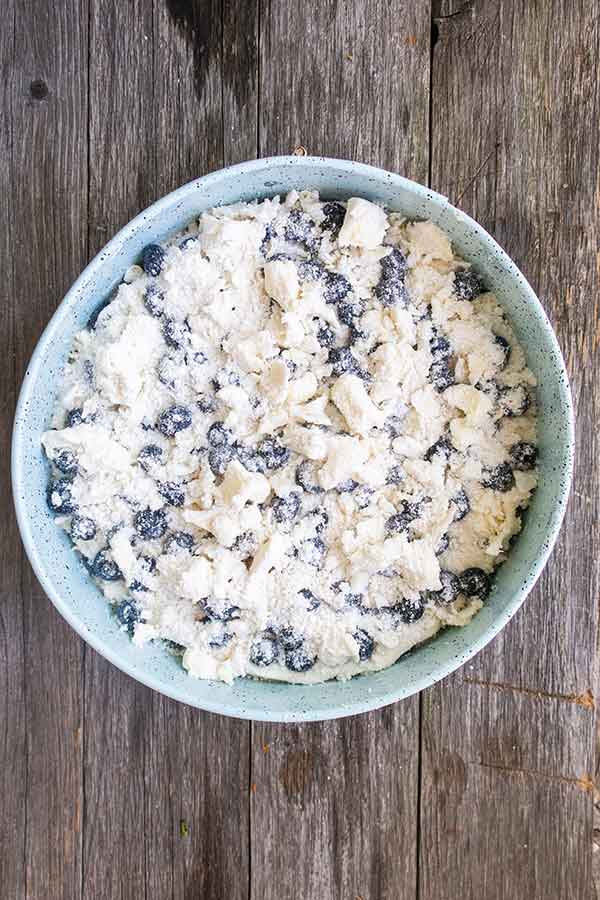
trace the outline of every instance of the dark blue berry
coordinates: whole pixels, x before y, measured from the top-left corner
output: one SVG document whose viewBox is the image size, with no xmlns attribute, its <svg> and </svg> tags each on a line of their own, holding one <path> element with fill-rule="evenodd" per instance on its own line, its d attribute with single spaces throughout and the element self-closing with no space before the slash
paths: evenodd
<svg viewBox="0 0 600 900">
<path fill-rule="evenodd" d="M 73 495 L 73 488 L 71 480 L 67 478 L 60 478 L 49 482 L 47 490 L 47 503 L 50 510 L 55 513 L 62 514 L 68 514 L 76 512 L 78 507 Z"/>
<path fill-rule="evenodd" d="M 430 349 L 433 357 L 440 357 L 444 358 L 452 355 L 451 345 L 448 339 L 444 336 L 439 334 L 435 328 L 434 332 L 430 340 Z"/>
<path fill-rule="evenodd" d="M 144 593 L 148 591 L 148 589 L 146 585 L 138 579 L 133 579 L 128 587 L 129 591 L 135 593 Z"/>
<path fill-rule="evenodd" d="M 136 513 L 134 520 L 134 526 L 137 533 L 143 538 L 150 540 L 159 539 L 164 535 L 168 527 L 167 517 L 163 509 L 154 510 L 147 508 Z"/>
<path fill-rule="evenodd" d="M 285 664 L 288 670 L 299 673 L 307 671 L 313 667 L 316 661 L 316 657 L 310 657 L 304 647 L 300 647 L 296 649 L 285 651 Z"/>
<path fill-rule="evenodd" d="M 410 599 L 404 598 L 397 604 L 391 608 L 392 617 L 397 618 L 405 624 L 411 624 L 417 621 L 423 616 L 425 608 L 421 599 Z"/>
<path fill-rule="evenodd" d="M 235 452 L 238 460 L 249 472 L 258 472 L 262 474 L 266 471 L 266 464 L 264 459 L 256 449 L 240 445 L 235 445 Z"/>
<path fill-rule="evenodd" d="M 327 553 L 327 547 L 324 542 L 320 537 L 306 539 L 302 542 L 298 551 L 298 556 L 305 564 L 313 566 L 317 569 L 321 567 Z"/>
<path fill-rule="evenodd" d="M 232 445 L 226 444 L 210 447 L 208 455 L 208 461 L 210 468 L 214 475 L 218 476 L 222 476 L 225 472 L 228 466 L 235 454 L 235 449 Z"/>
<path fill-rule="evenodd" d="M 218 404 L 216 398 L 208 395 L 199 395 L 196 400 L 196 405 L 202 413 L 207 414 L 215 412 Z"/>
<path fill-rule="evenodd" d="M 395 246 L 389 254 L 380 260 L 381 272 L 383 276 L 387 278 L 397 277 L 405 277 L 408 266 L 404 254 Z"/>
<path fill-rule="evenodd" d="M 225 426 L 223 422 L 217 421 L 212 424 L 208 430 L 207 435 L 208 444 L 212 447 L 219 447 L 225 445 L 229 445 L 233 443 L 233 435 L 231 429 Z"/>
<path fill-rule="evenodd" d="M 267 470 L 271 471 L 279 469 L 286 465 L 289 461 L 290 455 L 290 451 L 275 438 L 271 437 L 267 437 L 257 446 L 257 452 L 263 460 Z"/>
<path fill-rule="evenodd" d="M 275 497 L 272 504 L 273 515 L 277 523 L 288 523 L 293 521 L 298 515 L 301 507 L 300 494 L 296 492 L 292 492 L 285 497 Z"/>
<path fill-rule="evenodd" d="M 455 272 L 454 277 L 454 283 L 453 290 L 458 299 L 463 300 L 470 301 L 483 292 L 483 285 L 478 275 L 473 270 L 460 270 Z"/>
<path fill-rule="evenodd" d="M 438 604 L 445 605 L 453 603 L 457 598 L 462 589 L 460 579 L 452 572 L 445 570 L 440 570 L 440 581 L 442 586 L 440 590 L 427 592 L 427 598 Z"/>
<path fill-rule="evenodd" d="M 402 507 L 401 511 L 394 514 L 388 518 L 385 524 L 385 529 L 388 534 L 395 534 L 403 531 L 407 531 L 411 523 L 420 517 L 420 504 L 402 500 Z"/>
<path fill-rule="evenodd" d="M 339 483 L 335 488 L 336 492 L 341 494 L 346 493 L 351 493 L 355 491 L 358 487 L 359 483 L 353 479 L 349 478 L 344 481 Z"/>
<path fill-rule="evenodd" d="M 477 597 L 483 601 L 487 598 L 491 589 L 491 579 L 481 568 L 469 568 L 460 575 L 460 590 L 468 597 Z"/>
<path fill-rule="evenodd" d="M 328 361 L 332 366 L 332 374 L 337 377 L 347 373 L 358 374 L 361 378 L 363 374 L 357 360 L 352 353 L 349 348 L 345 347 L 333 348 L 329 350 Z"/>
<path fill-rule="evenodd" d="M 510 450 L 510 454 L 514 469 L 520 471 L 529 471 L 535 468 L 537 461 L 537 448 L 532 444 L 525 442 L 521 442 L 511 446 Z"/>
<path fill-rule="evenodd" d="M 137 462 L 146 473 L 157 467 L 163 463 L 163 451 L 161 447 L 155 444 L 148 444 L 141 449 L 138 455 Z"/>
<path fill-rule="evenodd" d="M 515 484 L 514 474 L 511 466 L 507 463 L 502 463 L 494 467 L 486 469 L 481 482 L 483 486 L 502 493 L 507 492 L 513 488 Z"/>
<path fill-rule="evenodd" d="M 332 348 L 335 344 L 335 334 L 332 328 L 328 324 L 323 324 L 318 328 L 317 335 L 317 339 L 320 345 L 325 348 Z"/>
<path fill-rule="evenodd" d="M 187 250 L 194 246 L 198 241 L 197 236 L 191 236 L 191 235 L 184 238 L 179 244 L 179 249 L 183 251 Z"/>
<path fill-rule="evenodd" d="M 74 515 L 71 520 L 70 530 L 71 536 L 73 540 L 86 541 L 94 539 L 97 531 L 95 522 L 89 517 Z"/>
<path fill-rule="evenodd" d="M 163 338 L 168 346 L 177 350 L 182 348 L 190 329 L 187 327 L 185 322 L 181 322 L 172 317 L 166 317 L 163 319 L 162 330 Z"/>
<path fill-rule="evenodd" d="M 308 588 L 304 588 L 299 591 L 299 595 L 300 595 L 308 602 L 306 607 L 307 611 L 313 611 L 317 609 L 321 604 L 321 602 L 315 594 Z"/>
<path fill-rule="evenodd" d="M 448 533 L 441 536 L 435 549 L 435 553 L 437 556 L 441 555 L 446 552 L 449 546 L 450 540 Z"/>
<path fill-rule="evenodd" d="M 506 368 L 510 359 L 511 351 L 511 345 L 507 339 L 500 335 L 494 335 L 494 343 L 500 347 L 502 351 L 503 355 L 503 360 L 501 366 L 502 369 Z"/>
<path fill-rule="evenodd" d="M 171 481 L 166 482 L 157 482 L 157 488 L 158 492 L 165 500 L 168 504 L 174 507 L 182 507 L 185 502 L 185 491 L 183 486 L 179 483 Z"/>
<path fill-rule="evenodd" d="M 193 537 L 190 533 L 182 531 L 176 531 L 169 535 L 164 542 L 164 552 L 169 554 L 181 551 L 191 551 L 194 545 L 194 541 Z"/>
<path fill-rule="evenodd" d="M 386 476 L 386 485 L 397 485 L 401 483 L 404 479 L 405 475 L 402 465 L 398 464 L 390 468 Z"/>
<path fill-rule="evenodd" d="M 374 291 L 375 295 L 383 307 L 392 307 L 397 306 L 403 308 L 407 306 L 409 299 L 407 289 L 403 279 L 382 278 L 375 287 Z"/>
<path fill-rule="evenodd" d="M 181 363 L 176 360 L 172 355 L 166 353 L 159 361 L 157 365 L 157 377 L 161 384 L 173 390 L 176 386 L 176 382 L 181 373 Z"/>
<path fill-rule="evenodd" d="M 116 617 L 120 625 L 126 629 L 130 635 L 133 635 L 137 623 L 141 621 L 141 613 L 136 603 L 130 599 L 125 599 L 116 605 L 115 610 Z"/>
<path fill-rule="evenodd" d="M 152 277 L 157 277 L 161 273 L 165 255 L 163 248 L 157 244 L 148 244 L 142 252 L 142 265 L 145 272 Z"/>
<path fill-rule="evenodd" d="M 324 273 L 324 269 L 322 265 L 315 260 L 301 260 L 297 265 L 299 281 L 304 282 L 314 282 L 320 280 Z"/>
<path fill-rule="evenodd" d="M 346 277 L 339 273 L 326 270 L 324 276 L 324 282 L 325 286 L 324 293 L 325 300 L 327 304 L 337 304 L 344 300 L 351 291 L 352 287 L 350 283 Z"/>
<path fill-rule="evenodd" d="M 342 302 L 337 305 L 336 309 L 339 320 L 344 324 L 348 326 L 354 326 L 355 320 L 364 314 L 365 310 L 365 305 L 361 302 L 350 303 L 346 302 Z"/>
<path fill-rule="evenodd" d="M 462 488 L 458 493 L 451 498 L 450 502 L 456 507 L 453 522 L 461 521 L 471 510 L 469 498 Z"/>
<path fill-rule="evenodd" d="M 425 461 L 431 461 L 435 456 L 439 456 L 447 461 L 455 450 L 449 439 L 445 437 L 440 437 L 434 444 L 429 447 L 424 456 Z"/>
<path fill-rule="evenodd" d="M 106 299 L 99 304 L 90 315 L 86 323 L 86 329 L 89 331 L 94 331 L 96 327 L 98 319 L 103 311 L 108 307 L 116 295 L 116 290 Z"/>
<path fill-rule="evenodd" d="M 204 608 L 205 615 L 212 621 L 229 622 L 240 618 L 240 607 L 233 605 L 221 608 L 216 608 L 213 606 L 207 604 Z"/>
<path fill-rule="evenodd" d="M 211 380 L 211 383 L 215 391 L 221 390 L 222 388 L 233 385 L 240 386 L 240 376 L 234 371 L 230 369 L 220 369 Z"/>
<path fill-rule="evenodd" d="M 262 667 L 269 666 L 279 658 L 280 648 L 274 635 L 270 632 L 264 632 L 261 637 L 254 641 L 250 648 L 249 657 L 250 661 L 253 665 Z"/>
<path fill-rule="evenodd" d="M 83 361 L 83 373 L 85 381 L 90 384 L 94 384 L 95 372 L 94 365 L 91 360 L 87 359 Z"/>
<path fill-rule="evenodd" d="M 143 303 L 146 310 L 152 317 L 159 318 L 164 314 L 164 295 L 154 283 L 149 283 L 144 292 L 143 299 Z"/>
<path fill-rule="evenodd" d="M 317 534 L 322 534 L 329 522 L 329 516 L 325 508 L 321 506 L 322 507 L 317 507 L 309 511 L 306 515 L 307 518 L 311 520 L 311 524 Z"/>
<path fill-rule="evenodd" d="M 313 494 L 323 493 L 323 489 L 316 480 L 317 468 L 314 463 L 308 460 L 304 460 L 297 466 L 295 476 L 296 483 L 308 493 Z"/>
<path fill-rule="evenodd" d="M 393 415 L 389 415 L 385 420 L 383 425 L 384 429 L 391 439 L 394 439 L 403 433 L 403 421 L 401 417 Z"/>
<path fill-rule="evenodd" d="M 93 575 L 99 579 L 111 582 L 122 579 L 123 576 L 117 564 L 106 548 L 98 552 L 91 564 L 90 568 Z"/>
<path fill-rule="evenodd" d="M 255 535 L 250 530 L 238 535 L 234 542 L 231 549 L 239 553 L 242 559 L 247 559 L 255 554 L 258 546 L 258 541 Z"/>
<path fill-rule="evenodd" d="M 297 632 L 290 626 L 284 626 L 277 632 L 278 642 L 282 648 L 287 651 L 296 650 L 301 647 L 304 641 L 303 635 Z"/>
<path fill-rule="evenodd" d="M 524 415 L 530 407 L 531 401 L 528 391 L 524 385 L 519 385 L 515 387 L 503 386 L 499 386 L 498 391 L 498 402 L 502 416 L 515 417 Z"/>
<path fill-rule="evenodd" d="M 192 423 L 192 417 L 190 411 L 185 406 L 175 405 L 160 413 L 157 425 L 159 431 L 166 437 L 172 437 L 177 433 L 190 427 Z"/>
<path fill-rule="evenodd" d="M 294 208 L 289 214 L 287 224 L 284 230 L 284 236 L 287 241 L 295 243 L 300 243 L 308 249 L 314 249 L 316 246 L 315 231 L 315 223 L 303 212 Z"/>
<path fill-rule="evenodd" d="M 69 475 L 74 476 L 78 471 L 78 462 L 75 454 L 70 448 L 64 448 L 59 450 L 53 458 L 53 462 L 57 469 L 65 475 Z"/>
<path fill-rule="evenodd" d="M 365 509 L 370 505 L 372 496 L 375 490 L 366 485 L 360 485 L 353 493 L 352 498 L 359 509 Z"/>
<path fill-rule="evenodd" d="M 430 366 L 429 375 L 429 379 L 437 392 L 442 392 L 455 383 L 454 375 L 451 364 L 448 358 L 444 357 L 435 358 Z"/>
<path fill-rule="evenodd" d="M 233 634 L 223 631 L 218 634 L 213 634 L 209 641 L 209 647 L 213 649 L 220 649 L 228 645 L 233 638 Z"/>
<path fill-rule="evenodd" d="M 82 424 L 86 421 L 84 417 L 82 408 L 76 408 L 71 410 L 67 413 L 66 420 L 66 427 L 74 427 Z"/>
<path fill-rule="evenodd" d="M 353 634 L 354 639 L 358 645 L 359 653 L 359 661 L 365 661 L 370 659 L 373 653 L 375 645 L 374 639 L 363 629 L 357 629 Z"/>
<path fill-rule="evenodd" d="M 322 230 L 329 230 L 334 238 L 338 235 L 343 224 L 346 212 L 346 208 L 342 203 L 335 201 L 331 201 L 323 204 L 323 210 L 324 218 L 320 226 Z"/>
</svg>

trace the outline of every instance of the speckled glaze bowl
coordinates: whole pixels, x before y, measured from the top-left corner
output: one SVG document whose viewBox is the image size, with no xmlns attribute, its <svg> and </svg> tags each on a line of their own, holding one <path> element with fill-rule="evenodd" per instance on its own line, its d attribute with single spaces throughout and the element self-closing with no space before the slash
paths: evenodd
<svg viewBox="0 0 600 900">
<path fill-rule="evenodd" d="M 356 714 L 408 697 L 451 673 L 484 647 L 509 621 L 534 585 L 552 549 L 562 521 L 570 487 L 573 453 L 573 414 L 567 376 L 555 335 L 538 299 L 520 271 L 484 229 L 440 195 L 395 174 L 350 161 L 294 156 L 251 161 L 205 176 L 182 187 L 152 205 L 118 233 L 84 271 L 63 300 L 40 339 L 25 376 L 16 412 L 12 453 L 13 493 L 23 543 L 40 583 L 63 617 L 92 647 L 126 673 L 163 694 L 205 710 L 236 717 L 273 721 L 320 720 Z M 449 628 L 384 671 L 362 675 L 347 681 L 305 686 L 238 678 L 233 685 L 196 680 L 186 674 L 179 661 L 157 644 L 138 649 L 118 627 L 103 596 L 93 584 L 63 530 L 56 527 L 46 505 L 45 493 L 49 472 L 40 444 L 40 435 L 49 425 L 62 370 L 73 338 L 149 242 L 164 240 L 211 206 L 287 193 L 292 188 L 317 189 L 327 199 L 362 196 L 416 219 L 430 218 L 449 234 L 458 253 L 477 268 L 508 314 L 539 383 L 540 483 L 526 517 L 526 523 L 505 564 L 499 569 L 491 596 L 481 612 L 464 629 Z"/>
</svg>

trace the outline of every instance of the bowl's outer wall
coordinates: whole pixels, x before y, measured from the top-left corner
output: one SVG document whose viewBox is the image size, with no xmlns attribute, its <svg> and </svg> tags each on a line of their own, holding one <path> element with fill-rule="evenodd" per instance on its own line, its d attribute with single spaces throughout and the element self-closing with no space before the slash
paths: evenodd
<svg viewBox="0 0 600 900">
<path fill-rule="evenodd" d="M 546 316 L 522 274 L 484 230 L 440 195 L 391 173 L 353 162 L 315 158 L 282 157 L 242 164 L 192 182 L 153 205 L 124 228 L 90 264 L 67 295 L 40 340 L 26 373 L 17 410 L 13 440 L 13 493 L 23 540 L 38 579 L 61 613 L 86 641 L 125 672 L 163 693 L 200 708 L 238 717 L 278 721 L 315 720 L 354 714 L 387 704 L 422 689 L 457 668 L 488 642 L 510 619 L 536 580 L 556 538 L 568 496 L 572 466 L 573 429 L 570 393 L 561 354 Z M 411 652 L 389 669 L 345 681 L 302 687 L 239 678 L 233 685 L 195 680 L 186 675 L 179 662 L 157 644 L 138 649 L 118 628 L 105 600 L 89 578 L 66 534 L 55 526 L 44 499 L 49 470 L 40 446 L 40 434 L 48 427 L 62 372 L 74 335 L 119 282 L 128 266 L 138 261 L 142 248 L 150 242 L 168 237 L 209 207 L 285 193 L 294 188 L 316 189 L 326 198 L 365 197 L 416 219 L 430 218 L 448 233 L 458 254 L 475 265 L 506 310 L 538 380 L 540 457 L 540 483 L 528 513 L 526 524 L 507 561 L 500 569 L 489 602 L 466 628 L 445 630 L 431 642 Z"/>
</svg>

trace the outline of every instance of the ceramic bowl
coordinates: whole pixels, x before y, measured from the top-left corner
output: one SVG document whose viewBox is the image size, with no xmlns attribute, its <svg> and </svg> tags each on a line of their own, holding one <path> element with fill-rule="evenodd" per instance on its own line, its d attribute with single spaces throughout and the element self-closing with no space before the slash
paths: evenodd
<svg viewBox="0 0 600 900">
<path fill-rule="evenodd" d="M 12 461 L 14 499 L 23 542 L 39 582 L 64 618 L 91 646 L 120 669 L 157 691 L 198 708 L 234 717 L 274 721 L 320 720 L 356 714 L 383 706 L 424 689 L 464 664 L 499 632 L 519 608 L 538 577 L 556 540 L 568 497 L 573 459 L 573 416 L 567 376 L 555 335 L 538 299 L 517 267 L 483 228 L 437 193 L 395 174 L 355 162 L 322 158 L 278 157 L 236 165 L 190 182 L 152 205 L 121 230 L 91 262 L 67 294 L 42 335 L 28 367 L 19 398 L 14 427 Z M 87 575 L 65 532 L 56 526 L 46 506 L 45 494 L 49 471 L 40 444 L 40 435 L 49 425 L 62 371 L 75 333 L 83 328 L 92 311 L 106 298 L 148 243 L 165 239 L 211 206 L 284 194 L 292 188 L 317 189 L 324 198 L 365 197 L 415 219 L 432 219 L 449 235 L 458 253 L 477 268 L 508 314 L 539 383 L 540 484 L 529 508 L 525 525 L 506 562 L 498 571 L 492 593 L 482 611 L 464 629 L 449 628 L 384 671 L 362 675 L 348 681 L 302 686 L 240 678 L 230 685 L 193 679 L 184 672 L 179 661 L 157 644 L 138 649 L 119 629 L 106 601 Z"/>
</svg>

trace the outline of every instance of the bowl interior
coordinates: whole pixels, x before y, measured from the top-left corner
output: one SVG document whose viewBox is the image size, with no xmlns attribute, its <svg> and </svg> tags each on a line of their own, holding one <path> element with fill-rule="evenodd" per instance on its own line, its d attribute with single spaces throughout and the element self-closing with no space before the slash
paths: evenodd
<svg viewBox="0 0 600 900">
<path fill-rule="evenodd" d="M 26 550 L 42 586 L 67 621 L 100 653 L 130 675 L 169 696 L 204 709 L 240 717 L 279 721 L 315 720 L 353 714 L 381 706 L 414 693 L 454 670 L 480 649 L 506 624 L 535 582 L 556 538 L 568 496 L 572 464 L 572 412 L 568 384 L 561 354 L 545 314 L 523 275 L 482 228 L 438 194 L 399 176 L 356 163 L 316 158 L 283 157 L 242 164 L 194 181 L 157 202 L 125 227 L 101 252 L 73 286 L 46 329 L 27 370 L 17 410 L 13 440 L 13 486 L 16 509 Z M 118 628 L 105 600 L 90 580 L 64 532 L 56 527 L 44 501 L 49 469 L 40 447 L 40 435 L 49 423 L 65 361 L 75 333 L 82 328 L 93 310 L 104 300 L 147 243 L 168 237 L 208 207 L 284 193 L 293 188 L 315 188 L 328 199 L 362 196 L 417 219 L 430 218 L 449 234 L 458 253 L 477 267 L 506 310 L 538 379 L 540 460 L 540 483 L 528 512 L 526 523 L 505 564 L 500 568 L 490 600 L 466 628 L 445 630 L 429 643 L 413 650 L 386 671 L 359 676 L 347 682 L 300 686 L 239 679 L 232 685 L 191 679 L 177 660 L 157 644 L 138 649 Z"/>
</svg>

